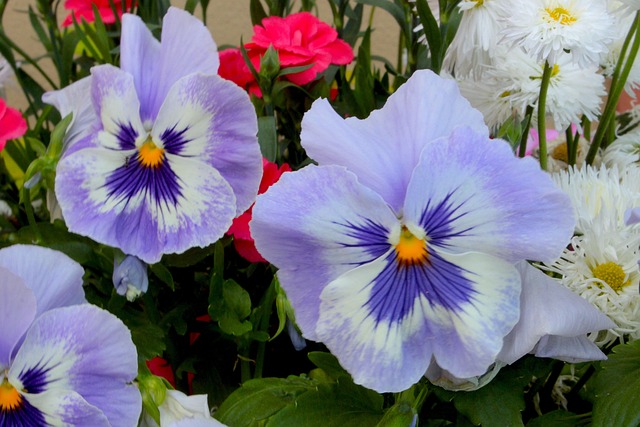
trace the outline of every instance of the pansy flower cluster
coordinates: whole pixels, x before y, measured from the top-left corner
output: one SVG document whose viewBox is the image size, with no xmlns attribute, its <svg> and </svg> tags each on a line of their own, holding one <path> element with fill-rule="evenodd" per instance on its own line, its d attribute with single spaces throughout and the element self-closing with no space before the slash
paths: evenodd
<svg viewBox="0 0 640 427">
<path fill-rule="evenodd" d="M 325 12 L 320 1 L 250 1 L 251 38 L 220 51 L 204 21 L 221 7 L 205 0 L 185 2 L 184 9 L 151 0 L 67 1 L 61 4 L 69 15 L 57 17 L 55 4 L 40 3 L 28 16 L 55 67 L 49 71 L 1 32 L 0 90 L 14 76 L 26 99 L 0 104 L 0 268 L 0 426 L 138 426 L 159 427 L 279 425 L 548 425 L 576 419 L 596 425 L 631 425 L 639 419 L 637 381 L 619 382 L 640 373 L 640 108 L 619 103 L 621 96 L 633 97 L 640 81 L 640 3 L 614 0 L 530 0 L 394 1 L 330 1 Z M 374 16 L 388 12 L 401 28 L 397 64 L 374 53 Z"/>
</svg>

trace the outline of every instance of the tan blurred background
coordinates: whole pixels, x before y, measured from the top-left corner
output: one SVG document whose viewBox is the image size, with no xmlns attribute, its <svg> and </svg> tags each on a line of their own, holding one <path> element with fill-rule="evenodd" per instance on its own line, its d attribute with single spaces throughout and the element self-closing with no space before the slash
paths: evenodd
<svg viewBox="0 0 640 427">
<path fill-rule="evenodd" d="M 241 36 L 245 42 L 250 40 L 252 32 L 248 0 L 211 0 L 207 12 L 207 24 L 218 46 L 231 45 L 235 46 L 239 45 Z M 10 0 L 7 9 L 3 23 L 7 33 L 12 39 L 28 53 L 36 56 L 44 53 L 29 22 L 27 13 L 28 7 L 34 4 L 35 0 Z M 394 62 L 397 55 L 397 49 L 399 26 L 384 10 L 378 9 L 374 11 L 374 32 L 372 36 L 372 46 L 373 54 L 381 55 Z M 7 87 L 6 92 L 7 101 L 10 105 L 20 108 L 24 108 L 26 103 L 17 87 Z M 317 0 L 320 18 L 326 22 L 331 23 L 331 12 L 327 0 Z M 183 7 L 187 0 L 173 0 L 172 4 Z M 366 9 L 364 18 L 367 22 L 371 9 Z M 42 60 L 42 66 L 46 68 L 46 60 Z M 61 19 L 67 14 L 60 13 Z M 201 13 L 198 7 L 196 12 Z"/>
</svg>

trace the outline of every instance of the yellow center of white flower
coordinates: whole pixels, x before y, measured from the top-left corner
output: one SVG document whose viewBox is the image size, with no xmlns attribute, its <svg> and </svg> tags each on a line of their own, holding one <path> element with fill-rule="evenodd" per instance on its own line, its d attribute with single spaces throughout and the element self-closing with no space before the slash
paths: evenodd
<svg viewBox="0 0 640 427">
<path fill-rule="evenodd" d="M 6 412 L 18 409 L 22 403 L 22 399 L 21 395 L 18 390 L 14 387 L 5 379 L 1 385 L 0 383 L 0 412 Z"/>
<path fill-rule="evenodd" d="M 554 148 L 551 154 L 551 157 L 557 160 L 564 161 L 562 162 L 568 163 L 568 151 L 566 143 L 561 143 Z"/>
<path fill-rule="evenodd" d="M 545 12 L 546 12 L 548 16 L 547 20 L 549 23 L 556 22 L 562 25 L 567 25 L 567 26 L 571 25 L 576 22 L 577 18 L 571 14 L 568 10 L 562 7 L 557 7 L 552 9 L 550 8 L 545 8 Z"/>
<path fill-rule="evenodd" d="M 477 4 L 473 7 L 481 7 L 483 5 L 484 1 L 485 0 L 475 0 L 473 1 Z"/>
<path fill-rule="evenodd" d="M 140 162 L 144 167 L 155 168 L 159 167 L 163 162 L 165 158 L 164 154 L 165 150 L 157 146 L 150 137 L 149 137 L 145 143 L 139 148 L 138 158 Z"/>
<path fill-rule="evenodd" d="M 403 225 L 401 232 L 399 241 L 395 247 L 397 259 L 401 266 L 407 266 L 426 263 L 428 260 L 428 252 L 426 243 L 424 239 L 419 239 L 404 226 Z"/>
<path fill-rule="evenodd" d="M 619 292 L 626 286 L 630 285 L 630 280 L 625 281 L 626 275 L 621 266 L 613 262 L 607 262 L 593 267 L 592 271 L 593 277 L 601 280 L 611 287 L 614 291 Z"/>
</svg>

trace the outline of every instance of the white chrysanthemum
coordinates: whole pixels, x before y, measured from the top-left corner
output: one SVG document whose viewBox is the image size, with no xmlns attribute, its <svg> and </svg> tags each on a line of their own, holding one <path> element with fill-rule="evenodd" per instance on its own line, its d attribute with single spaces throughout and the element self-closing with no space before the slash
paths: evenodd
<svg viewBox="0 0 640 427">
<path fill-rule="evenodd" d="M 622 3 L 622 5 L 627 12 L 631 12 L 640 10 L 640 0 L 619 0 L 619 3 Z"/>
<path fill-rule="evenodd" d="M 621 6 L 619 2 L 609 2 L 609 7 L 616 21 L 615 28 L 615 37 L 608 50 L 601 56 L 600 65 L 604 76 L 609 77 L 613 75 L 616 65 L 620 58 L 622 47 L 633 22 L 635 15 L 628 13 L 627 9 Z M 636 57 L 625 84 L 625 91 L 635 99 L 635 94 L 634 90 L 640 87 L 640 59 Z"/>
<path fill-rule="evenodd" d="M 616 328 L 601 332 L 591 337 L 599 346 L 606 346 L 623 337 L 634 340 L 640 337 L 640 301 L 639 284 L 640 278 L 639 255 L 640 235 L 637 228 L 628 227 L 616 229 L 617 219 L 607 218 L 607 212 L 603 211 L 594 226 L 584 234 L 573 238 L 571 244 L 553 264 L 544 268 L 562 275 L 561 283 L 584 298 L 612 319 L 617 324 Z"/>
<path fill-rule="evenodd" d="M 640 192 L 637 188 L 640 184 L 640 169 L 636 168 L 626 170 L 621 174 L 617 168 L 607 168 L 603 166 L 596 168 L 587 166 L 580 169 L 572 168 L 553 175 L 554 182 L 571 198 L 577 220 L 576 225 L 576 232 L 580 234 L 586 233 L 593 228 L 599 217 L 605 212 L 615 220 L 615 229 L 624 228 L 624 214 L 627 210 L 640 205 Z"/>
<path fill-rule="evenodd" d="M 445 55 L 442 67 L 459 78 L 466 78 L 472 75 L 480 79 L 485 66 L 491 64 L 493 51 L 498 44 L 498 34 L 502 27 L 497 10 L 498 0 L 462 0 L 459 4 L 462 15 L 459 27 Z"/>
<path fill-rule="evenodd" d="M 537 107 L 543 71 L 543 66 L 519 49 L 496 49 L 494 64 L 486 67 L 481 79 L 475 79 L 473 75 L 465 79 L 459 81 L 461 91 L 474 107 L 482 112 L 488 126 L 495 130 L 514 114 L 522 117 L 528 105 Z M 567 54 L 560 56 L 559 62 L 553 68 L 547 95 L 546 111 L 553 119 L 555 129 L 564 130 L 572 123 L 580 123 L 583 115 L 594 121 L 597 117 L 602 98 L 605 94 L 604 79 L 597 71 L 597 67 L 593 66 L 582 69 L 571 62 Z"/>
<path fill-rule="evenodd" d="M 572 61 L 582 67 L 597 65 L 615 36 L 614 27 L 614 19 L 608 11 L 605 2 L 601 0 L 511 0 L 506 2 L 503 10 L 504 26 L 502 32 L 503 40 L 514 46 L 518 46 L 541 62 L 548 61 L 551 65 L 556 64 L 564 51 L 570 52 Z"/>
<path fill-rule="evenodd" d="M 486 124 L 490 128 L 492 132 L 496 132 L 501 126 L 511 118 L 515 116 L 520 118 L 524 115 L 524 111 L 519 111 L 515 109 L 511 100 L 516 89 L 506 81 L 501 81 L 493 77 L 487 76 L 478 81 L 471 76 L 457 81 L 461 94 L 469 101 L 471 105 L 482 113 Z"/>
<path fill-rule="evenodd" d="M 621 170 L 626 170 L 633 167 L 640 167 L 640 130 L 635 130 L 619 137 L 603 151 L 603 160 L 607 167 L 611 168 L 616 167 Z"/>
</svg>

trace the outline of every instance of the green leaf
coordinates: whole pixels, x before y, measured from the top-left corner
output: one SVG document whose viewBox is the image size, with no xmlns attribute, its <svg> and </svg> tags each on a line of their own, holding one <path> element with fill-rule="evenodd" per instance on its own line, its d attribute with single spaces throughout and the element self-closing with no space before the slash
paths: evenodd
<svg viewBox="0 0 640 427">
<path fill-rule="evenodd" d="M 274 116 L 264 116 L 258 118 L 258 139 L 262 154 L 268 160 L 272 162 L 276 161 L 278 147 L 277 146 L 277 140 L 276 121 Z"/>
<path fill-rule="evenodd" d="M 260 1 L 261 0 L 250 0 L 250 13 L 252 25 L 260 25 L 263 19 L 267 17 L 267 15 Z"/>
<path fill-rule="evenodd" d="M 638 396 L 640 396 L 640 339 L 631 343 L 619 345 L 613 348 L 607 360 L 602 362 L 602 368 L 595 378 L 593 384 L 595 396 L 593 411 L 593 426 L 636 426 L 640 424 L 640 404 L 638 404 Z"/>
<path fill-rule="evenodd" d="M 173 278 L 170 271 L 165 266 L 160 263 L 157 263 L 149 266 L 152 273 L 161 281 L 170 287 L 172 291 L 175 291 L 175 286 Z"/>
<path fill-rule="evenodd" d="M 310 352 L 307 356 L 317 367 L 323 370 L 326 374 L 335 379 L 341 376 L 348 374 L 340 364 L 335 356 L 329 353 L 323 352 Z"/>
<path fill-rule="evenodd" d="M 270 417 L 287 406 L 295 403 L 297 397 L 316 387 L 316 381 L 297 377 L 286 378 L 266 378 L 249 380 L 227 398 L 220 406 L 216 413 L 216 418 L 225 424 L 240 427 L 259 426 L 261 421 L 265 421 Z"/>
<path fill-rule="evenodd" d="M 571 427 L 583 425 L 585 424 L 584 417 L 576 415 L 574 413 L 562 410 L 555 410 L 534 419 L 527 423 L 527 427 L 546 427 L 550 426 L 559 427 Z"/>
<path fill-rule="evenodd" d="M 503 368 L 491 382 L 477 390 L 469 392 L 444 392 L 440 389 L 436 389 L 437 395 L 443 400 L 452 400 L 457 410 L 469 419 L 473 424 L 487 427 L 496 426 L 523 426 L 521 411 L 525 409 L 524 390 L 534 376 L 541 378 L 547 374 L 548 364 L 545 360 L 532 357 L 522 359 L 513 365 Z"/>
<path fill-rule="evenodd" d="M 376 427 L 407 427 L 411 425 L 417 414 L 415 410 L 408 402 L 400 401 L 387 410 L 384 416 L 377 425 Z"/>
<path fill-rule="evenodd" d="M 223 296 L 227 307 L 235 313 L 239 319 L 244 319 L 250 315 L 251 311 L 251 300 L 248 292 L 233 280 L 225 280 L 223 287 Z"/>
<path fill-rule="evenodd" d="M 381 395 L 365 388 L 354 384 L 350 378 L 342 376 L 336 384 L 319 384 L 315 389 L 307 391 L 295 400 L 295 405 L 290 405 L 281 410 L 268 421 L 267 427 L 296 427 L 300 426 L 311 427 L 358 427 L 377 426 L 383 415 L 382 409 L 383 399 Z"/>
<path fill-rule="evenodd" d="M 402 29 L 405 25 L 405 17 L 403 9 L 399 5 L 387 0 L 356 0 L 357 3 L 365 4 L 380 8 L 390 13 L 397 22 Z"/>
</svg>

